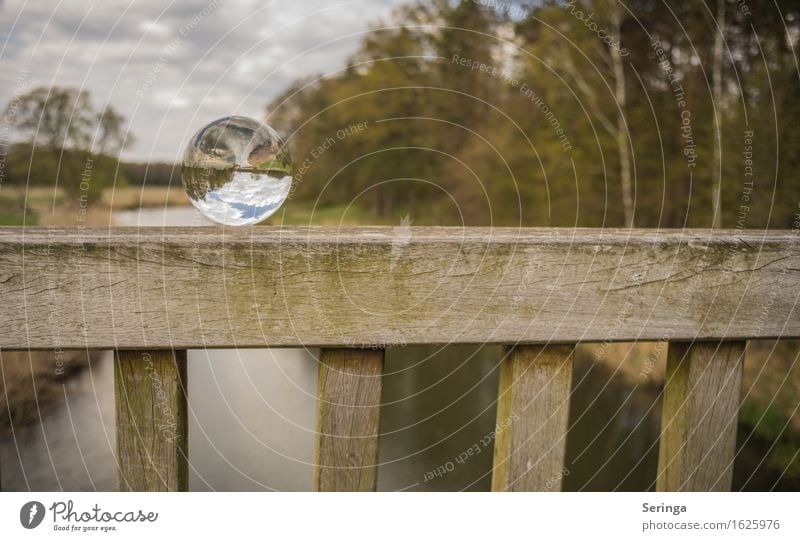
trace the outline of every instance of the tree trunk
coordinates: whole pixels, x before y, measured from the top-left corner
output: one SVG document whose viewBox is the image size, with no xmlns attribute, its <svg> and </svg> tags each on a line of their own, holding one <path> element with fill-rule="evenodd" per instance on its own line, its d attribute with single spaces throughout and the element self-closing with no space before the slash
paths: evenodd
<svg viewBox="0 0 800 541">
<path fill-rule="evenodd" d="M 718 29 L 715 35 L 713 50 L 713 104 L 715 133 L 714 134 L 714 165 L 716 169 L 716 173 L 713 179 L 712 192 L 712 228 L 721 228 L 721 194 L 722 172 L 721 125 L 720 115 L 722 95 L 722 74 L 723 50 L 725 27 L 725 0 L 718 0 L 716 21 Z"/>
<path fill-rule="evenodd" d="M 625 120 L 626 98 L 625 78 L 623 61 L 619 46 L 610 48 L 615 80 L 615 98 L 618 108 L 616 141 L 620 163 L 620 175 L 622 191 L 622 199 L 625 223 L 626 227 L 634 227 L 634 190 L 631 175 L 630 150 L 629 146 L 627 125 Z M 621 44 L 621 31 L 622 15 L 620 6 L 616 6 L 611 16 L 611 33 L 615 44 Z"/>
</svg>

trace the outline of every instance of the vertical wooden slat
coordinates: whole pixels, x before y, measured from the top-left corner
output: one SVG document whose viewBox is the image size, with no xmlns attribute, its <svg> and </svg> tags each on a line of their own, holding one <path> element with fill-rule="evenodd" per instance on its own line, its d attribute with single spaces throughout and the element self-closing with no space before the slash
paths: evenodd
<svg viewBox="0 0 800 541">
<path fill-rule="evenodd" d="M 725 342 L 670 343 L 663 403 L 657 484 L 658 491 L 729 491 L 731 488 L 745 341 Z"/>
<path fill-rule="evenodd" d="M 560 491 L 564 468 L 564 459 L 571 385 L 573 345 L 548 345 L 543 346 L 516 346 L 509 351 L 501 366 L 494 454 L 494 464 L 492 482 L 492 491 Z"/>
<path fill-rule="evenodd" d="M 188 491 L 187 373 L 186 350 L 154 350 L 150 351 L 119 351 L 115 353 L 115 384 L 118 484 L 120 491 Z"/>
<path fill-rule="evenodd" d="M 349 349 L 321 349 L 320 356 L 317 397 L 317 437 L 315 453 L 314 491 L 376 491 L 377 479 L 379 415 L 384 354 L 383 350 Z"/>
</svg>

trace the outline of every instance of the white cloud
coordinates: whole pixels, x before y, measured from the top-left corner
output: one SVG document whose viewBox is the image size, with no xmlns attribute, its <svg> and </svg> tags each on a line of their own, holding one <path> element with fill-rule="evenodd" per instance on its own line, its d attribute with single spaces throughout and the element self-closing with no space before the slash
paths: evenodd
<svg viewBox="0 0 800 541">
<path fill-rule="evenodd" d="M 219 117 L 236 114 L 261 118 L 268 100 L 281 92 L 291 80 L 314 74 L 329 73 L 341 67 L 360 42 L 360 35 L 347 37 L 367 30 L 371 24 L 387 18 L 393 7 L 408 0 L 322 0 L 304 1 L 196 0 L 167 3 L 156 0 L 95 1 L 65 0 L 56 5 L 20 0 L 8 0 L 0 5 L 0 60 L 4 68 L 0 73 L 0 106 L 10 99 L 19 72 L 27 69 L 27 88 L 52 85 L 85 87 L 99 106 L 109 103 L 129 119 L 137 144 L 126 151 L 126 158 L 172 160 L 179 156 L 186 141 L 199 127 Z"/>
</svg>

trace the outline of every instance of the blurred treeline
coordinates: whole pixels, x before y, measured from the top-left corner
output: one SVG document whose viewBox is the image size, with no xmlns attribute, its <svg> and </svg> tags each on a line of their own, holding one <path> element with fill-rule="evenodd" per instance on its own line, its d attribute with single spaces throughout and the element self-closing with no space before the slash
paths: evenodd
<svg viewBox="0 0 800 541">
<path fill-rule="evenodd" d="M 391 20 L 375 27 L 343 69 L 297 82 L 267 107 L 267 122 L 281 129 L 293 148 L 297 182 L 294 197 L 366 207 L 379 217 L 397 220 L 409 213 L 416 223 L 452 223 L 509 225 L 683 227 L 789 228 L 800 198 L 800 81 L 796 51 L 800 34 L 800 2 L 781 0 L 687 2 L 592 0 L 562 2 L 483 0 L 462 1 L 432 0 L 398 9 Z M 362 121 L 367 128 L 343 131 Z"/>
<path fill-rule="evenodd" d="M 87 164 L 87 158 L 92 160 L 92 181 L 89 191 L 91 197 L 95 197 L 103 190 L 114 185 L 121 186 L 129 185 L 166 186 L 176 182 L 180 184 L 180 165 L 160 162 L 130 162 L 120 161 L 117 156 L 70 149 L 52 149 L 47 146 L 24 143 L 15 143 L 9 146 L 5 160 L 7 186 L 20 188 L 41 186 L 53 188 L 55 178 L 62 179 L 61 186 L 69 193 L 80 192 L 80 182 L 74 182 L 82 177 Z"/>
<path fill-rule="evenodd" d="M 25 215 L 28 224 L 36 223 L 36 211 L 31 208 L 42 195 L 36 188 L 43 188 L 50 206 L 86 207 L 98 201 L 105 190 L 112 187 L 122 187 L 129 183 L 137 185 L 169 185 L 173 178 L 179 178 L 179 170 L 173 164 L 153 163 L 127 163 L 119 160 L 120 152 L 133 141 L 133 135 L 125 129 L 125 118 L 110 106 L 98 107 L 93 101 L 88 91 L 74 88 L 54 86 L 36 88 L 24 94 L 12 98 L 6 106 L 2 119 L 2 137 L 0 141 L 0 225 L 17 225 L 22 223 Z"/>
<path fill-rule="evenodd" d="M 124 176 L 120 174 L 117 156 L 124 147 L 132 142 L 133 136 L 124 130 L 125 119 L 109 105 L 98 107 L 93 103 L 88 91 L 55 86 L 36 88 L 20 96 L 16 96 L 7 104 L 3 118 L 5 129 L 13 128 L 19 141 L 2 147 L 3 184 L 8 187 L 15 187 L 23 191 L 36 186 L 59 187 L 69 197 L 89 201 L 115 182 L 124 183 Z"/>
</svg>

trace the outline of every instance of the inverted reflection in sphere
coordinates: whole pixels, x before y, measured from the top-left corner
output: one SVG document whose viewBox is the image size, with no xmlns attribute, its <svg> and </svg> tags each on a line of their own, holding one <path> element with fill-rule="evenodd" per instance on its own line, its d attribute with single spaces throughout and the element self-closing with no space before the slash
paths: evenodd
<svg viewBox="0 0 800 541">
<path fill-rule="evenodd" d="M 266 124 L 242 116 L 230 116 L 214 121 L 198 131 L 192 138 L 184 153 L 182 165 L 182 183 L 192 203 L 204 216 L 217 223 L 237 226 L 259 223 L 275 213 L 288 197 L 292 182 L 292 165 L 288 150 L 275 131 Z"/>
</svg>

